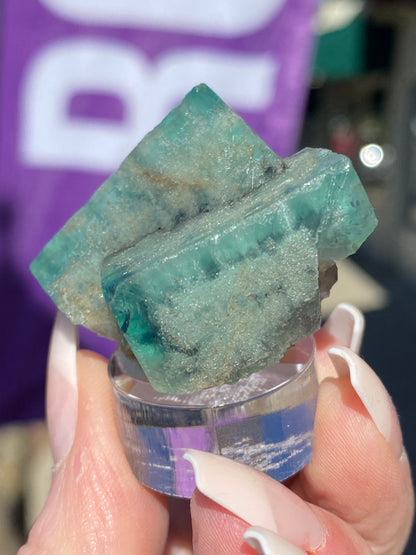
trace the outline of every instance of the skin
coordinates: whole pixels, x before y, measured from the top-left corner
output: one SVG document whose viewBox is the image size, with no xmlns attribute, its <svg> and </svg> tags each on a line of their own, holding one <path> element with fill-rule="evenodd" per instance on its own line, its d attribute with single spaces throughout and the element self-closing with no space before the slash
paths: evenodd
<svg viewBox="0 0 416 555">
<path fill-rule="evenodd" d="M 78 388 L 78 418 L 74 442 L 68 455 L 54 471 L 52 487 L 44 509 L 34 525 L 26 545 L 21 548 L 18 555 L 81 554 L 85 553 L 110 554 L 172 554 L 179 546 L 197 554 L 251 554 L 256 553 L 242 538 L 249 525 L 196 490 L 190 504 L 186 501 L 170 500 L 145 488 L 134 477 L 125 458 L 117 433 L 112 407 L 111 391 L 104 359 L 92 352 L 80 351 L 77 356 Z M 413 490 L 408 462 L 404 451 L 399 459 L 394 455 L 388 443 L 379 431 L 347 378 L 334 378 L 327 350 L 335 343 L 335 339 L 321 331 L 316 337 L 318 350 L 317 361 L 320 383 L 315 430 L 313 459 L 309 465 L 285 484 L 312 507 L 326 533 L 325 543 L 315 552 L 321 554 L 353 555 L 374 554 L 395 555 L 402 552 L 413 520 Z M 264 475 L 268 488 L 273 493 L 274 481 Z"/>
</svg>

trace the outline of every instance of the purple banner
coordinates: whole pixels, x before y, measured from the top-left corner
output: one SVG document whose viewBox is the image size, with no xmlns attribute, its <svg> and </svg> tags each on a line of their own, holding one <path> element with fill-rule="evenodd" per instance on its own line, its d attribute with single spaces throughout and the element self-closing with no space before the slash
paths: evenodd
<svg viewBox="0 0 416 555">
<path fill-rule="evenodd" d="M 28 272 L 28 265 L 47 241 L 90 196 L 143 136 L 196 84 L 206 81 L 279 155 L 286 156 L 295 150 L 309 76 L 312 41 L 311 23 L 317 0 L 228 0 L 194 0 L 191 13 L 188 0 L 159 0 L 155 2 L 132 2 L 128 0 L 27 0 L 23 2 L 4 0 L 2 6 L 0 186 L 1 256 L 2 341 L 3 381 L 0 391 L 0 421 L 42 416 L 46 353 L 54 306 Z M 88 335 L 85 343 L 96 348 L 96 340 Z"/>
</svg>

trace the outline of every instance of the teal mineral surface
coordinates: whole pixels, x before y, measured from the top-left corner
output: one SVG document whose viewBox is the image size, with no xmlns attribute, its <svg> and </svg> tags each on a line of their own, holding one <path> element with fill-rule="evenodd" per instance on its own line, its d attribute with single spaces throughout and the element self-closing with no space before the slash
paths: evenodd
<svg viewBox="0 0 416 555">
<path fill-rule="evenodd" d="M 194 88 L 176 108 L 133 150 L 120 167 L 47 245 L 31 266 L 33 273 L 58 306 L 75 323 L 80 323 L 102 335 L 127 343 L 155 389 L 170 393 L 187 393 L 223 383 L 231 383 L 279 360 L 289 346 L 317 329 L 321 325 L 319 275 L 336 261 L 355 252 L 376 226 L 376 218 L 365 192 L 349 160 L 326 150 L 306 149 L 285 160 L 274 153 L 206 85 Z"/>
<path fill-rule="evenodd" d="M 31 265 L 32 272 L 59 308 L 76 324 L 81 324 L 103 336 L 119 340 L 119 331 L 106 305 L 101 288 L 101 266 L 104 257 L 134 244 L 146 235 L 160 229 L 171 230 L 180 222 L 240 198 L 259 187 L 281 167 L 282 161 L 208 86 L 202 85 L 193 89 L 178 107 L 171 111 L 165 119 L 143 139 L 123 162 L 120 167 L 96 192 L 85 206 L 80 209 L 50 241 Z"/>
</svg>

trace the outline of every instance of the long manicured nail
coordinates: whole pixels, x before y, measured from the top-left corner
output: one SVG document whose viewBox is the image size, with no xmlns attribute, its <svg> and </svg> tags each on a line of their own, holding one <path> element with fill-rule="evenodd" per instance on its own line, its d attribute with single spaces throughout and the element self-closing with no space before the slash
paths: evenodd
<svg viewBox="0 0 416 555">
<path fill-rule="evenodd" d="M 365 320 L 361 311 L 352 305 L 345 303 L 341 303 L 332 312 L 324 326 L 325 331 L 337 339 L 339 343 L 348 347 L 353 351 L 358 353 L 361 347 L 365 326 Z"/>
<path fill-rule="evenodd" d="M 224 457 L 190 449 L 186 451 L 184 458 L 192 464 L 198 489 L 206 496 L 251 525 L 260 526 L 276 533 L 284 539 L 300 548 L 313 551 L 323 543 L 324 537 L 324 531 L 317 517 L 307 504 L 286 487 L 252 468 L 235 462 Z"/>
<path fill-rule="evenodd" d="M 261 555 L 305 555 L 305 552 L 301 550 L 277 535 L 264 528 L 258 526 L 254 526 L 247 529 L 243 537 L 246 542 Z"/>
<path fill-rule="evenodd" d="M 402 435 L 396 411 L 393 404 L 390 396 L 381 381 L 373 370 L 356 354 L 348 348 L 336 346 L 330 349 L 328 353 L 332 361 L 339 376 L 348 376 L 353 387 L 379 431 L 383 435 L 390 445 L 393 452 L 397 458 L 400 458 L 402 451 Z"/>
<path fill-rule="evenodd" d="M 61 463 L 68 453 L 73 443 L 77 418 L 78 405 L 76 355 L 78 346 L 78 335 L 77 328 L 59 311 L 55 321 L 50 343 L 48 362 L 47 395 L 47 411 L 48 425 L 52 452 L 56 467 Z"/>
</svg>

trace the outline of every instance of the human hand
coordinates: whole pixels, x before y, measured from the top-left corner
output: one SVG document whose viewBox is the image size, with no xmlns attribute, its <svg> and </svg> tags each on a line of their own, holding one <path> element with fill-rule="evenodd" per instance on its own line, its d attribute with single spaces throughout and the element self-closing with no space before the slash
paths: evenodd
<svg viewBox="0 0 416 555">
<path fill-rule="evenodd" d="M 58 316 L 52 339 L 48 369 L 48 422 L 55 465 L 51 490 L 46 504 L 19 555 L 69 553 L 172 555 L 176 553 L 216 554 L 255 553 L 296 555 L 300 553 L 335 554 L 400 554 L 406 542 L 413 516 L 413 492 L 408 461 L 404 450 L 397 416 L 388 394 L 372 370 L 356 355 L 362 335 L 363 322 L 360 312 L 342 304 L 331 316 L 325 327 L 316 334 L 317 350 L 316 363 L 320 385 L 314 436 L 314 452 L 312 462 L 284 485 L 250 468 L 217 456 L 190 450 L 186 455 L 194 467 L 198 486 L 190 505 L 187 501 L 171 500 L 142 486 L 132 474 L 118 437 L 112 406 L 112 395 L 104 359 L 90 352 L 76 350 L 76 330 L 62 315 Z M 193 548 L 191 542 L 190 513 L 192 517 Z"/>
</svg>

